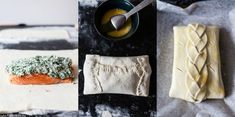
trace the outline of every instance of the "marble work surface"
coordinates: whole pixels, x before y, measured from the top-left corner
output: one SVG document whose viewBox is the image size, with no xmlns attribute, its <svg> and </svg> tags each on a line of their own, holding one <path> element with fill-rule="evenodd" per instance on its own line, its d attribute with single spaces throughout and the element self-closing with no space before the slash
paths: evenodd
<svg viewBox="0 0 235 117">
<path fill-rule="evenodd" d="M 154 116 L 156 109 L 156 9 L 155 5 L 151 5 L 139 12 L 140 18 L 140 24 L 138 29 L 136 33 L 131 37 L 125 40 L 117 41 L 113 41 L 107 40 L 98 35 L 94 27 L 93 22 L 93 15 L 97 5 L 80 5 L 79 10 L 80 20 L 81 18 L 79 33 L 79 69 L 83 68 L 84 60 L 86 54 L 97 54 L 107 56 L 125 56 L 150 55 L 150 62 L 152 70 L 152 74 L 150 82 L 150 93 L 148 97 L 138 97 L 134 96 L 117 94 L 83 95 L 83 87 L 84 79 L 82 71 L 79 76 L 79 115 L 84 117 L 89 116 L 100 116 L 106 111 L 115 117 L 118 116 L 126 117 L 130 116 L 137 117 L 145 117 Z M 131 2 L 136 5 L 140 2 L 136 2 Z M 97 3 L 100 4 L 100 2 Z"/>
</svg>

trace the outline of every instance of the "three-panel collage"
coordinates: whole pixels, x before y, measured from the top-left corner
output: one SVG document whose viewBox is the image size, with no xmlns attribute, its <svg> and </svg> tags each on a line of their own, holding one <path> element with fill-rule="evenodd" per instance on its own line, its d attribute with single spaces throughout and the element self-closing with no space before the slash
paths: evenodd
<svg viewBox="0 0 235 117">
<path fill-rule="evenodd" d="M 156 117 L 157 88 L 156 84 L 157 70 L 157 43 L 156 34 L 157 27 L 156 16 L 157 8 L 156 0 L 0 0 L 0 104 L 0 117 L 26 117 L 30 116 L 45 117 Z"/>
</svg>

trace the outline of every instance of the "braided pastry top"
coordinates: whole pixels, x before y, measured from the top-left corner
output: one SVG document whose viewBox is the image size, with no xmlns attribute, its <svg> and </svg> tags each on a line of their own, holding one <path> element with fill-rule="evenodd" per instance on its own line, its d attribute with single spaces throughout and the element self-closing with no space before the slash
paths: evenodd
<svg viewBox="0 0 235 117">
<path fill-rule="evenodd" d="M 207 46 L 208 38 L 206 32 L 206 27 L 205 25 L 193 24 L 189 24 L 188 27 L 187 34 L 188 40 L 186 43 L 186 52 L 187 56 L 185 65 L 186 69 L 186 77 L 185 84 L 187 88 L 187 92 L 186 97 L 190 99 L 193 102 L 200 102 L 204 99 L 206 98 L 206 82 L 208 78 L 208 72 L 206 63 L 207 59 Z"/>
</svg>

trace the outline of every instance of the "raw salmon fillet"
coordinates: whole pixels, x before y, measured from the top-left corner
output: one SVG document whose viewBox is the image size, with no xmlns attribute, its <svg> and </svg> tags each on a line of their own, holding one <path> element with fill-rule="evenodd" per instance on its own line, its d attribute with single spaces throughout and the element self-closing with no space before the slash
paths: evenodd
<svg viewBox="0 0 235 117">
<path fill-rule="evenodd" d="M 10 75 L 10 81 L 12 84 L 23 85 L 48 85 L 52 84 L 65 83 L 70 83 L 74 80 L 71 78 L 67 78 L 63 79 L 59 78 L 53 78 L 47 75 L 43 74 L 29 74 L 31 75 L 18 76 L 14 75 Z"/>
</svg>

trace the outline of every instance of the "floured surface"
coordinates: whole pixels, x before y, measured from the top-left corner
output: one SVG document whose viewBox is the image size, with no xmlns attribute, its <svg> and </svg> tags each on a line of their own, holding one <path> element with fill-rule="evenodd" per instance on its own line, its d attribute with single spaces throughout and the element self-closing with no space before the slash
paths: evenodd
<svg viewBox="0 0 235 117">
<path fill-rule="evenodd" d="M 9 79 L 8 73 L 5 70 L 5 66 L 10 63 L 11 63 L 12 60 L 16 60 L 20 58 L 33 57 L 31 56 L 42 55 L 53 55 L 71 58 L 73 63 L 72 66 L 78 66 L 78 50 L 67 50 L 43 51 L 21 50 L 0 50 L 0 72 L 1 76 L 0 81 L 0 112 L 2 113 L 23 111 L 31 109 L 57 110 L 68 111 L 74 111 L 78 110 L 78 88 L 77 79 L 76 77 L 75 83 L 58 84 L 52 85 L 14 85 L 10 84 Z M 76 71 L 78 72 L 77 67 L 75 67 Z M 77 73 L 74 75 L 77 76 Z"/>
</svg>

